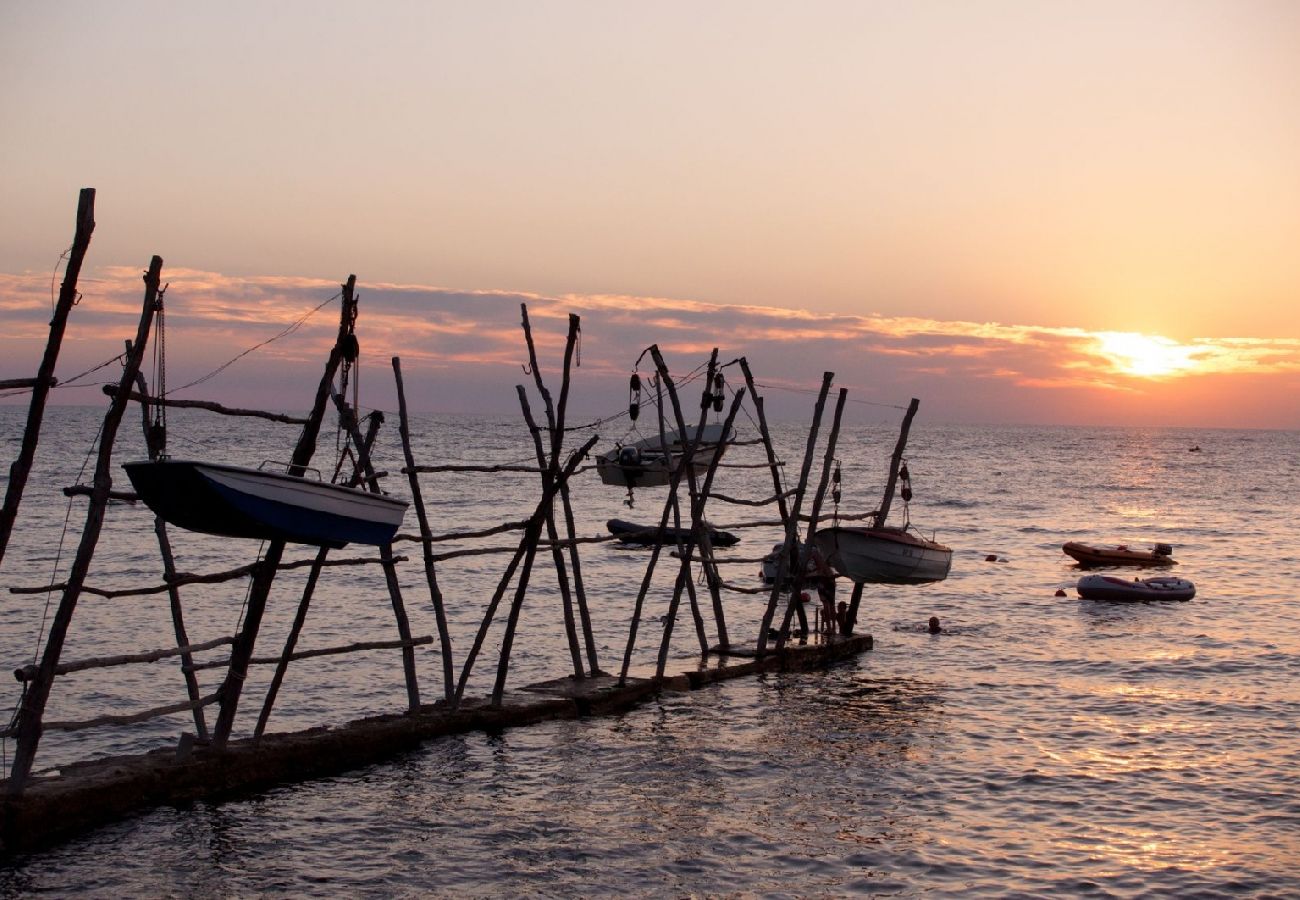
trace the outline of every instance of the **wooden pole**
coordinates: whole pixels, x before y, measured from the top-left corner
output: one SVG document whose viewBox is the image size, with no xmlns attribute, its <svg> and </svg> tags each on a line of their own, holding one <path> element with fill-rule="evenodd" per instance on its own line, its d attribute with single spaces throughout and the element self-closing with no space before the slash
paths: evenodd
<svg viewBox="0 0 1300 900">
<path fill-rule="evenodd" d="M 798 545 L 798 520 L 800 508 L 804 498 L 826 400 L 835 373 L 825 372 L 814 410 L 798 482 L 786 529 L 783 549 L 779 559 L 777 576 L 761 624 L 757 644 L 757 654 L 761 657 L 766 649 L 768 633 L 773 619 L 784 579 L 798 563 L 801 555 Z M 798 608 L 802 628 L 807 628 L 806 617 L 799 605 L 798 595 L 792 592 L 791 600 Z"/>
<path fill-rule="evenodd" d="M 574 613 L 565 564 L 564 548 L 558 543 L 558 533 L 555 523 L 553 507 L 546 512 L 545 524 L 555 566 L 558 583 L 562 598 L 563 620 L 575 678 L 584 677 L 583 662 L 575 625 Z M 517 385 L 517 392 L 524 418 L 534 443 L 539 466 L 543 469 L 541 476 L 544 490 L 554 481 L 554 475 L 541 442 L 540 431 L 533 417 L 525 389 L 522 385 Z M 526 563 L 525 572 L 531 571 Z"/>
<path fill-rule="evenodd" d="M 26 687 L 17 716 L 17 745 L 9 781 L 9 793 L 14 796 L 21 794 L 28 780 L 42 732 L 42 720 L 65 639 L 100 535 L 112 483 L 111 468 L 112 451 L 127 401 L 125 396 L 139 369 L 153 319 L 159 303 L 162 259 L 155 255 L 145 276 L 145 293 L 143 307 L 132 351 L 128 356 L 120 381 L 122 395 L 112 400 L 103 424 L 86 522 L 66 586 L 50 628 L 36 678 Z"/>
<path fill-rule="evenodd" d="M 402 655 L 408 698 L 408 711 L 414 713 L 420 709 L 420 700 L 414 654 L 414 647 L 410 645 L 411 633 L 398 578 L 391 541 L 379 546 L 383 570 L 400 638 L 405 643 L 402 649 Z M 371 493 L 380 494 L 381 490 L 370 457 L 369 450 L 378 427 L 383 420 L 382 413 L 376 411 L 370 415 L 371 434 L 363 439 L 358 427 L 356 413 L 341 394 L 332 392 L 334 402 L 357 452 L 357 464 L 358 480 L 365 480 Z"/>
<path fill-rule="evenodd" d="M 178 575 L 165 523 L 161 516 L 154 516 L 154 529 L 160 552 L 174 631 L 178 648 L 184 648 L 190 645 L 184 621 L 183 610 L 178 587 L 175 583 Z M 209 736 L 202 705 L 199 703 L 201 696 L 197 678 L 192 670 L 193 655 L 187 651 L 181 654 L 181 669 L 190 701 L 194 704 L 193 710 L 196 732 L 199 739 L 206 741 Z M 165 448 L 150 426 L 150 406 L 151 400 L 143 373 L 137 371 L 136 378 L 144 439 L 151 460 L 156 460 L 165 452 Z"/>
<path fill-rule="evenodd" d="M 563 363 L 561 389 L 557 406 L 553 410 L 549 393 L 542 380 L 526 304 L 521 304 L 522 324 L 535 383 L 543 400 L 551 439 L 551 449 L 549 467 L 543 455 L 538 456 L 539 467 L 549 470 L 551 479 L 559 469 L 571 376 L 571 365 L 577 340 L 580 334 L 580 317 L 570 314 Z M 571 636 L 574 632 L 573 607 L 575 598 L 581 621 L 591 674 L 599 671 L 593 630 L 587 605 L 577 544 L 569 544 L 569 564 L 573 572 L 573 590 L 571 595 L 568 575 L 559 552 L 554 557 L 564 611 L 566 630 Z M 565 518 L 567 534 L 570 541 L 577 537 L 569 489 L 565 483 L 559 493 Z M 557 538 L 553 512 L 547 520 L 548 536 L 553 543 Z M 583 670 L 580 660 L 575 666 L 575 675 L 582 678 Z M 571 643 L 577 642 L 572 636 Z"/>
<path fill-rule="evenodd" d="M 635 603 L 618 683 L 621 687 L 626 684 L 632 654 L 634 650 L 644 603 L 653 576 L 653 572 L 664 541 L 669 517 L 677 509 L 676 500 L 682 478 L 687 474 L 701 435 L 698 431 L 694 440 L 687 440 L 684 446 L 682 456 L 677 466 L 671 469 L 668 500 L 665 504 L 655 536 L 650 559 L 645 571 Z M 656 402 L 660 412 L 660 445 L 667 461 L 670 449 L 667 443 L 662 420 L 662 394 L 665 388 L 675 397 L 675 390 L 657 345 L 651 345 L 650 351 L 655 358 L 658 375 L 658 385 Z M 686 433 L 683 427 L 679 435 L 685 440 Z M 679 552 L 685 550 L 678 539 Z"/>
<path fill-rule="evenodd" d="M 895 490 L 897 479 L 911 424 L 919 406 L 918 398 L 913 398 L 910 402 L 900 429 L 900 434 L 891 458 L 890 469 L 884 493 L 875 522 L 875 528 L 883 527 L 890 509 Z"/>
<path fill-rule="evenodd" d="M 399 406 L 399 433 L 401 438 L 411 494 L 417 517 L 422 543 L 425 575 L 435 613 L 441 649 L 443 671 L 444 697 L 449 701 L 454 697 L 454 678 L 452 648 L 443 597 L 438 585 L 431 541 L 432 535 L 417 473 L 411 443 L 408 413 L 399 358 L 392 357 Z"/>
<path fill-rule="evenodd" d="M 213 739 L 213 747 L 219 751 L 224 749 L 229 739 L 248 667 L 252 655 L 271 586 L 285 549 L 285 540 L 271 540 L 252 582 L 243 628 L 236 637 L 226 678 L 219 690 L 221 702 Z M 356 317 L 355 275 L 350 275 L 342 290 L 340 325 L 335 344 L 330 353 L 314 399 L 312 408 L 294 451 L 289 469 L 290 474 L 303 475 L 315 452 L 316 444 L 334 376 L 343 358 L 345 341 L 352 335 Z"/>
<path fill-rule="evenodd" d="M 11 465 L 4 503 L 0 511 L 0 563 L 2 563 L 38 444 L 44 410 L 50 389 L 55 382 L 54 373 L 69 313 L 78 300 L 77 282 L 95 225 L 94 218 L 95 188 L 84 188 L 80 191 L 73 242 L 59 295 L 50 324 L 50 331 L 42 361 L 35 380 L 19 455 Z"/>
<path fill-rule="evenodd" d="M 702 520 L 702 511 L 715 474 L 720 454 L 715 454 L 711 460 L 702 485 L 698 501 L 692 509 L 693 533 L 700 544 L 702 559 L 712 558 L 712 550 L 708 536 L 708 529 Z M 679 584 L 674 593 L 662 639 L 657 664 L 657 676 L 662 677 L 665 671 L 672 627 L 675 619 L 682 583 L 679 577 Z M 724 424 L 723 435 L 729 434 L 744 397 L 744 389 L 735 394 Z M 719 600 L 714 610 L 719 624 L 718 629 L 720 646 L 727 647 L 725 626 L 723 625 Z M 693 589 L 688 565 L 680 571 L 685 577 L 685 585 Z M 712 581 L 713 595 L 718 596 L 717 582 Z M 693 552 L 694 544 L 686 548 L 687 558 Z M 697 625 L 699 624 L 699 615 L 696 611 Z M 707 645 L 701 649 L 707 652 Z"/>
<path fill-rule="evenodd" d="M 254 732 L 254 740 L 260 739 L 263 735 L 293 652 L 305 621 L 318 579 L 329 551 L 328 547 L 320 547 L 309 573 L 299 605 L 282 653 L 266 695 Z"/>
<path fill-rule="evenodd" d="M 518 546 L 490 601 L 458 680 L 453 705 L 458 706 L 474 664 L 493 620 L 498 605 L 516 569 L 527 553 L 535 551 L 546 512 L 554 498 L 554 492 L 567 481 L 599 438 L 593 435 L 580 449 L 574 452 L 549 489 L 545 490 L 531 517 L 527 521 Z"/>
<path fill-rule="evenodd" d="M 679 435 L 692 449 L 692 455 L 703 439 L 703 432 L 711 402 L 711 392 L 716 371 L 718 350 L 713 348 L 706 373 L 706 381 L 702 394 L 701 410 L 695 434 L 689 438 L 676 389 L 670 378 L 665 381 Z M 690 500 L 691 530 L 694 539 L 681 555 L 681 565 L 689 574 L 691 557 L 694 547 L 701 543 L 699 534 L 705 527 L 702 521 L 702 503 L 696 474 L 692 466 L 687 466 L 686 476 Z M 721 603 L 716 582 L 710 581 L 710 590 L 714 600 L 715 624 L 721 645 L 725 646 L 729 643 L 724 620 L 721 615 Z M 661 379 L 666 377 L 667 369 L 657 345 L 651 347 L 651 353 L 657 367 L 661 367 Z M 672 627 L 670 621 L 666 632 Z M 724 432 L 723 439 L 728 435 Z"/>
<path fill-rule="evenodd" d="M 254 732 L 254 741 L 259 740 L 264 732 L 284 678 L 305 621 L 316 586 L 327 559 L 329 548 L 320 547 L 312 563 L 304 590 L 282 654 L 279 660 L 260 713 Z M 379 421 L 372 418 L 364 442 L 365 452 L 369 454 L 377 434 Z M 350 481 L 354 486 L 363 479 L 363 472 L 358 467 Z M 250 659 L 250 666 L 255 661 Z"/>
<path fill-rule="evenodd" d="M 795 560 L 796 568 L 793 574 L 790 604 L 787 608 L 777 645 L 782 645 L 785 639 L 794 609 L 801 606 L 799 596 L 806 578 L 807 564 L 812 547 L 813 536 L 818 528 L 821 509 L 828 486 L 844 408 L 847 397 L 847 389 L 840 388 L 831 429 L 829 433 L 822 471 L 812 508 L 806 537 L 801 544 Z"/>
</svg>

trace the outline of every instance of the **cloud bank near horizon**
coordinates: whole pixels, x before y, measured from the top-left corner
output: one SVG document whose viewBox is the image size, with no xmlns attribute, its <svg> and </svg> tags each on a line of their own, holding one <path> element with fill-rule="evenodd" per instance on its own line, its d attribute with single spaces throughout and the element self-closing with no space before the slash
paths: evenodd
<svg viewBox="0 0 1300 900">
<path fill-rule="evenodd" d="M 389 357 L 400 355 L 410 406 L 417 411 L 516 414 L 514 384 L 532 381 L 521 369 L 528 359 L 520 325 L 520 303 L 527 305 L 544 374 L 557 378 L 570 313 L 582 317 L 581 366 L 575 370 L 572 403 L 581 414 L 607 414 L 624 403 L 627 377 L 644 348 L 657 342 L 677 376 L 703 363 L 716 345 L 723 361 L 746 356 L 776 418 L 805 418 L 823 371 L 833 371 L 855 402 L 856 416 L 893 419 L 910 396 L 921 397 L 926 419 L 936 422 L 1189 425 L 1293 428 L 1299 423 L 1300 339 L 1201 338 L 1181 343 L 1123 332 L 918 318 L 814 313 L 804 310 L 647 297 L 454 290 L 421 285 L 360 282 L 358 334 L 363 354 L 365 404 L 390 409 L 396 405 Z M 168 388 L 180 396 L 275 409 L 301 409 L 309 400 L 337 326 L 337 282 L 280 276 L 232 276 L 192 269 L 166 269 Z M 63 380 L 120 352 L 140 313 L 142 271 L 129 267 L 103 267 L 81 276 L 82 300 L 72 315 L 58 371 Z M 0 314 L 6 322 L 1 379 L 31 375 L 39 362 L 56 284 L 49 274 L 0 275 Z M 201 387 L 177 390 L 287 328 L 326 302 L 290 334 L 247 355 Z M 56 402 L 100 403 L 99 393 L 70 387 L 56 392 Z"/>
</svg>

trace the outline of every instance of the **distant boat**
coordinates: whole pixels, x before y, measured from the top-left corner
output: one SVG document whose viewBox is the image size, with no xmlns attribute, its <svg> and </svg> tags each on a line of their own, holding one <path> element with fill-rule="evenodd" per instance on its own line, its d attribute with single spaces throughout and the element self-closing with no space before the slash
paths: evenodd
<svg viewBox="0 0 1300 900">
<path fill-rule="evenodd" d="M 381 545 L 391 541 L 404 516 L 408 502 L 357 488 L 261 469 L 167 458 L 162 460 L 129 462 L 123 466 L 142 501 L 166 522 L 187 530 L 223 536 L 292 542 L 338 548 L 350 543 Z"/>
<path fill-rule="evenodd" d="M 618 519 L 609 519 L 606 527 L 620 543 L 654 545 L 658 529 L 657 525 L 642 525 Z M 739 542 L 739 537 L 731 533 L 710 528 L 708 532 L 710 543 L 718 547 L 729 547 Z M 664 544 L 675 544 L 679 539 L 688 543 L 694 540 L 690 528 L 681 528 L 667 527 L 664 534 Z"/>
<path fill-rule="evenodd" d="M 1121 565 L 1151 567 L 1175 566 L 1176 562 L 1172 557 L 1173 546 L 1163 543 L 1155 543 L 1151 549 L 1132 549 L 1125 545 L 1106 547 L 1071 541 L 1062 545 L 1063 552 L 1075 559 L 1082 566 L 1108 566 Z"/>
<path fill-rule="evenodd" d="M 1184 601 L 1191 600 L 1195 595 L 1195 585 L 1187 579 L 1168 576 L 1155 577 L 1142 580 L 1130 580 L 1110 575 L 1094 574 L 1084 576 L 1077 581 L 1076 590 L 1081 598 L 1095 600 L 1121 600 L 1125 601 L 1160 600 Z"/>
<path fill-rule="evenodd" d="M 665 432 L 666 446 L 657 434 L 628 445 L 619 445 L 597 458 L 597 471 L 603 483 L 631 488 L 669 485 L 674 469 L 687 448 L 676 430 Z M 734 432 L 724 438 L 722 423 L 704 425 L 699 443 L 692 457 L 692 467 L 706 467 L 714 457 L 722 454 L 730 441 L 734 439 Z M 694 429 L 689 429 L 688 434 L 694 434 Z"/>
<path fill-rule="evenodd" d="M 907 528 L 881 527 L 832 527 L 817 531 L 814 537 L 815 546 L 836 572 L 856 583 L 906 584 L 911 585 L 936 582 L 945 579 L 951 569 L 952 548 L 924 538 Z"/>
</svg>

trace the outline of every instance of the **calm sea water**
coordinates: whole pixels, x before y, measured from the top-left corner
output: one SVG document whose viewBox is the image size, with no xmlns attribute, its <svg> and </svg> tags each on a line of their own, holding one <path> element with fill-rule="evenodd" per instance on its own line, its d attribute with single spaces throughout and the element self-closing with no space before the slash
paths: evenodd
<svg viewBox="0 0 1300 900">
<path fill-rule="evenodd" d="M 662 697 L 624 715 L 429 741 L 417 752 L 352 773 L 224 802 L 150 811 L 57 848 L 0 862 L 0 893 L 168 895 L 895 895 L 1295 896 L 1300 893 L 1300 622 L 1299 432 L 934 426 L 921 413 L 907 452 L 917 488 L 911 518 L 956 550 L 952 576 L 936 586 L 868 588 L 860 626 L 876 636 L 875 651 L 822 672 L 764 676 Z M 84 499 L 69 504 L 58 489 L 76 481 L 102 410 L 53 409 L 0 587 L 39 584 L 67 572 L 84 514 Z M 293 664 L 271 726 L 288 731 L 404 707 L 399 654 L 380 651 Z M 1199 594 L 1188 604 L 1108 604 L 1054 596 L 1080 575 L 1059 547 L 1067 539 L 1136 544 L 1168 541 Z M 373 567 L 330 571 L 311 610 L 301 649 L 395 636 L 381 573 Z M 56 684 L 48 718 L 72 719 L 175 702 L 184 692 L 176 667 L 164 664 L 65 677 Z M 165 598 L 82 598 L 64 659 L 163 647 L 172 639 Z M 604 669 L 617 670 L 646 552 L 588 545 L 581 555 Z M 523 516 L 536 500 L 530 477 L 497 475 L 425 478 L 438 529 L 477 527 Z M 295 429 L 172 414 L 172 453 L 250 463 L 287 457 Z M 427 418 L 416 423 L 420 462 L 527 460 L 532 448 L 520 423 Z M 525 608 L 509 679 L 512 688 L 564 673 L 567 660 L 558 593 L 542 567 Z M 160 566 L 146 510 L 113 505 L 90 582 L 103 588 L 159 583 Z M 194 723 L 176 716 L 137 727 L 46 735 L 37 767 L 168 744 Z M 459 666 L 504 562 L 503 556 L 473 556 L 440 567 Z M 876 508 L 896 425 L 849 427 L 840 443 L 846 512 Z M 45 597 L 0 596 L 0 660 L 8 667 L 32 661 L 47 610 Z M 599 535 L 608 517 L 652 520 L 664 490 L 640 490 L 634 510 L 589 472 L 575 491 L 580 532 Z M 246 589 L 239 583 L 184 593 L 192 642 L 234 633 Z M 255 544 L 173 533 L 180 569 L 198 573 L 250 562 Z M 302 572 L 281 576 L 263 627 L 259 655 L 274 655 L 289 629 Z M 415 545 L 401 579 L 415 634 L 437 633 Z M 635 666 L 651 665 L 672 581 L 665 567 L 646 608 Z M 762 600 L 730 593 L 725 604 L 733 637 L 753 637 Z M 718 490 L 752 498 L 772 493 L 763 470 L 725 469 Z M 249 679 L 238 729 L 250 732 L 271 672 L 261 665 Z M 3 472 L 18 450 L 23 410 L 0 407 Z M 417 651 L 426 701 L 441 693 L 437 649 Z M 500 630 L 493 631 L 469 693 L 490 691 Z M 804 447 L 801 427 L 781 428 L 779 446 L 793 478 Z M 696 639 L 687 619 L 675 632 L 674 665 L 695 664 Z M 731 557 L 761 556 L 778 535 L 748 529 Z M 715 507 L 715 525 L 758 519 L 753 509 Z M 380 467 L 399 469 L 395 423 L 389 425 Z M 117 461 L 139 456 L 138 422 L 130 421 Z M 757 585 L 757 565 L 728 565 L 729 580 Z M 924 632 L 929 615 L 941 617 L 943 634 Z M 758 450 L 739 447 L 729 459 L 743 462 Z M 205 693 L 220 678 L 204 672 Z"/>
</svg>

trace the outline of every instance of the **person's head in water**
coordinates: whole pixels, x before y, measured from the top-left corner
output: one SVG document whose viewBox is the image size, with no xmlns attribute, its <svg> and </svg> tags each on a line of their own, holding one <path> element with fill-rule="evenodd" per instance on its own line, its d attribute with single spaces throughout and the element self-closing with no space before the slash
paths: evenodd
<svg viewBox="0 0 1300 900">
<path fill-rule="evenodd" d="M 928 621 L 928 632 L 931 634 L 936 634 L 941 633 L 941 627 L 939 618 L 936 616 L 931 616 Z"/>
</svg>

